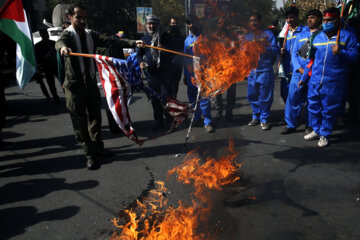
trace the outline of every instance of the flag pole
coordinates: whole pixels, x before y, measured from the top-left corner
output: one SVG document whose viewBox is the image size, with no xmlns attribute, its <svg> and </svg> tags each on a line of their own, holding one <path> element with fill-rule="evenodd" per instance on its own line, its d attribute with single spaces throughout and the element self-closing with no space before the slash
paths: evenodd
<svg viewBox="0 0 360 240">
<path fill-rule="evenodd" d="M 95 56 L 95 54 L 90 54 L 76 53 L 70 52 L 69 55 L 72 56 L 86 57 L 90 58 L 94 58 Z"/>
<path fill-rule="evenodd" d="M 193 58 L 193 56 L 188 54 L 183 53 L 171 50 L 159 47 L 152 46 L 148 45 L 143 45 L 146 47 L 156 49 L 162 51 L 170 52 L 171 53 L 184 56 L 186 57 Z"/>
<path fill-rule="evenodd" d="M 186 57 L 193 58 L 193 56 L 188 54 L 183 53 L 171 50 L 163 48 L 151 46 L 149 45 L 145 45 L 145 47 L 156 49 L 162 51 L 170 52 L 171 53 L 184 56 Z M 69 56 L 70 55 L 72 56 L 87 57 L 92 58 L 96 55 L 94 54 L 90 54 L 76 53 L 70 52 Z"/>
<path fill-rule="evenodd" d="M 340 23 L 339 28 L 337 33 L 336 44 L 337 45 L 339 44 L 340 32 L 342 28 L 342 21 L 344 13 L 344 10 L 346 6 L 346 2 L 344 0 L 342 3 L 341 15 L 340 16 Z"/>
</svg>

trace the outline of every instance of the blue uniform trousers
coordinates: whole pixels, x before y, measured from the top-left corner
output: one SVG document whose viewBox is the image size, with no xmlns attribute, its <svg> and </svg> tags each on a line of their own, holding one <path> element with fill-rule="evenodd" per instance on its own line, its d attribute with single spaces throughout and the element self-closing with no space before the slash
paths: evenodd
<svg viewBox="0 0 360 240">
<path fill-rule="evenodd" d="M 315 132 L 321 136 L 327 137 L 331 134 L 341 107 L 342 100 L 344 95 L 344 86 L 341 87 L 337 86 L 329 86 L 309 83 L 308 98 L 309 106 L 308 106 L 310 126 L 312 127 Z"/>
<path fill-rule="evenodd" d="M 251 74 L 248 78 L 248 92 L 247 97 L 253 112 L 251 117 L 254 119 L 260 120 L 260 122 L 267 122 L 270 115 L 270 111 L 273 100 L 274 84 L 274 77 L 273 72 L 266 71 L 268 72 L 258 72 Z"/>
<path fill-rule="evenodd" d="M 280 87 L 280 93 L 282 100 L 283 98 L 283 100 L 285 104 L 288 96 L 290 81 L 286 80 L 285 78 L 281 78 Z M 288 76 L 289 80 L 291 77 L 292 76 Z"/>
<path fill-rule="evenodd" d="M 200 95 L 199 105 L 195 113 L 194 121 L 199 120 L 201 117 L 202 114 L 204 118 L 204 125 L 210 125 L 212 117 L 211 116 L 211 103 L 209 99 L 210 98 L 201 98 L 201 96 Z M 198 93 L 198 88 L 192 84 L 191 80 L 190 79 L 186 79 L 188 80 L 187 91 L 188 96 L 190 103 L 194 104 L 196 102 L 196 98 Z"/>
<path fill-rule="evenodd" d="M 298 127 L 298 119 L 300 115 L 300 112 L 302 108 L 305 104 L 307 100 L 307 95 L 308 93 L 307 86 L 298 87 L 298 83 L 302 75 L 298 74 L 293 74 L 293 75 L 290 82 L 288 96 L 286 101 L 285 110 L 285 119 L 288 128 L 294 128 Z M 307 115 L 307 109 L 305 109 L 306 113 L 306 117 Z M 308 122 L 307 120 L 306 123 Z"/>
</svg>

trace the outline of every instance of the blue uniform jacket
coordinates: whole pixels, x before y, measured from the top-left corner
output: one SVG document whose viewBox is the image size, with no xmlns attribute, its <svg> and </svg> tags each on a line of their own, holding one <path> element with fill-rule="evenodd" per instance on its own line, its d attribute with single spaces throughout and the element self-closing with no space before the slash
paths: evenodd
<svg viewBox="0 0 360 240">
<path fill-rule="evenodd" d="M 248 41 L 259 40 L 264 40 L 270 44 L 266 46 L 266 50 L 265 53 L 261 54 L 258 64 L 257 68 L 250 73 L 250 75 L 251 75 L 257 72 L 261 72 L 272 71 L 272 67 L 276 59 L 276 57 L 279 53 L 279 49 L 276 43 L 276 41 L 275 37 L 272 32 L 268 31 L 261 31 L 261 33 L 256 35 L 252 33 L 247 34 L 244 38 Z"/>
<path fill-rule="evenodd" d="M 301 32 L 306 31 L 306 32 L 310 30 L 309 29 L 307 26 L 303 26 L 301 25 L 297 27 L 294 32 L 290 35 L 290 30 L 285 40 L 286 41 L 285 46 L 285 50 L 282 57 L 282 63 L 284 67 L 285 72 L 287 75 L 291 75 L 293 71 L 294 68 L 292 64 L 292 60 L 291 55 L 293 52 L 294 43 L 295 43 L 298 38 L 298 36 Z"/>
<path fill-rule="evenodd" d="M 315 49 L 314 62 L 312 68 L 312 74 L 310 78 L 309 83 L 314 84 L 320 84 L 329 86 L 334 87 L 343 87 L 349 72 L 350 64 L 354 62 L 358 59 L 359 55 L 358 48 L 358 43 L 355 35 L 350 32 L 346 30 L 341 30 L 339 40 L 340 52 L 337 56 L 333 54 L 331 46 L 336 45 L 336 35 L 329 39 L 323 31 L 314 38 L 313 45 Z M 306 82 L 308 79 L 308 74 L 304 75 L 302 80 Z"/>
<path fill-rule="evenodd" d="M 306 30 L 305 30 L 299 33 L 295 39 L 292 51 L 291 57 L 291 61 L 293 69 L 293 75 L 300 75 L 300 72 L 297 70 L 301 68 L 302 68 L 305 70 L 307 65 L 309 61 L 309 59 L 303 59 L 298 53 L 299 49 L 307 42 L 309 38 L 312 34 L 310 31 L 309 27 L 306 32 Z"/>
<path fill-rule="evenodd" d="M 184 53 L 191 55 L 194 55 L 193 51 L 193 47 L 198 37 L 192 33 L 185 39 L 184 49 Z M 191 68 L 192 70 L 193 64 L 193 60 L 190 58 L 185 58 L 185 67 L 184 72 L 185 76 L 188 80 L 192 78 L 191 77 L 193 73 L 189 73 L 188 68 Z"/>
</svg>

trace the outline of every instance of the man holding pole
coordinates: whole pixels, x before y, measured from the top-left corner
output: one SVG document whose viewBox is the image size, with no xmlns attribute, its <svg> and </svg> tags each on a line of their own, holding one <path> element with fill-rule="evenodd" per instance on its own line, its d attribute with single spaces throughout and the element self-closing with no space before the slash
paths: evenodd
<svg viewBox="0 0 360 240">
<path fill-rule="evenodd" d="M 204 126 L 206 132 L 211 133 L 215 131 L 214 127 L 212 125 L 211 107 L 211 103 L 209 98 L 198 98 L 199 90 L 197 86 L 193 83 L 192 79 L 195 78 L 193 60 L 192 58 L 186 58 L 185 60 L 184 69 L 185 83 L 187 86 L 187 92 L 189 100 L 191 104 L 197 104 L 197 99 L 199 99 L 199 106 L 193 106 L 197 109 L 194 114 L 194 126 L 198 127 L 200 126 Z M 201 33 L 199 22 L 196 15 L 191 15 L 186 21 L 187 26 L 190 31 L 190 35 L 185 39 L 184 50 L 185 54 L 194 55 L 194 46 L 197 40 Z M 205 118 L 203 119 L 201 118 L 201 114 Z"/>
<path fill-rule="evenodd" d="M 291 60 L 291 56 L 293 49 L 294 44 L 297 38 L 297 35 L 303 31 L 308 31 L 308 28 L 303 26 L 299 24 L 299 9 L 294 6 L 290 6 L 292 7 L 287 8 L 285 12 L 286 21 L 288 25 L 288 29 L 285 35 L 285 37 L 281 51 L 281 55 L 280 59 L 283 67 L 284 74 L 281 78 L 280 94 L 285 104 L 287 99 L 289 88 L 290 80 L 293 72 L 293 68 Z"/>
<path fill-rule="evenodd" d="M 301 86 L 304 82 L 308 82 L 308 99 L 309 105 L 308 107 L 310 124 L 313 129 L 312 132 L 304 136 L 304 140 L 313 140 L 319 138 L 318 147 L 324 147 L 328 146 L 328 139 L 331 133 L 341 106 L 342 101 L 345 93 L 345 83 L 347 80 L 350 64 L 354 62 L 358 59 L 359 55 L 357 47 L 358 43 L 355 35 L 341 28 L 340 14 L 338 8 L 329 8 L 324 11 L 323 20 L 323 29 L 319 34 L 314 37 L 312 45 L 313 49 L 313 64 L 311 68 L 307 68 L 299 84 Z"/>
<path fill-rule="evenodd" d="M 307 100 L 307 85 L 301 86 L 299 89 L 298 83 L 305 69 L 308 62 L 309 62 L 307 54 L 308 49 L 307 49 L 311 42 L 311 39 L 319 33 L 319 29 L 322 22 L 322 13 L 316 9 L 311 9 L 306 14 L 309 31 L 302 31 L 297 37 L 294 44 L 293 51 L 291 55 L 291 59 L 293 67 L 293 71 L 289 87 L 289 91 L 285 107 L 285 119 L 286 125 L 281 132 L 281 134 L 286 134 L 290 133 L 295 132 L 298 125 L 298 120 L 302 107 L 306 104 Z M 308 134 L 313 130 L 309 126 L 308 120 L 306 120 L 306 124 L 305 133 Z M 306 111 L 307 114 L 307 108 Z"/>
<path fill-rule="evenodd" d="M 66 105 L 69 110 L 76 138 L 84 150 L 87 161 L 86 167 L 90 170 L 98 168 L 99 164 L 96 157 L 105 155 L 103 142 L 101 138 L 101 114 L 100 110 L 101 98 L 97 83 L 95 72 L 95 64 L 92 58 L 78 57 L 68 57 L 72 51 L 82 53 L 94 53 L 97 46 L 107 47 L 115 43 L 127 47 L 135 47 L 137 44 L 142 45 L 143 41 L 138 41 L 122 39 L 116 39 L 99 34 L 86 28 L 86 23 L 87 13 L 84 6 L 76 4 L 69 9 L 69 13 L 71 24 L 61 35 L 55 46 L 56 50 L 60 52 L 61 55 L 67 57 L 64 59 L 65 75 L 64 85 Z"/>
</svg>

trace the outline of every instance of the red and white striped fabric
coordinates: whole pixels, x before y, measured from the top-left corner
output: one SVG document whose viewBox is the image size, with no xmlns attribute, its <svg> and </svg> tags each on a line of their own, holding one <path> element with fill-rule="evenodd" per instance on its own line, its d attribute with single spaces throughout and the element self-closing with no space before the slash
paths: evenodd
<svg viewBox="0 0 360 240">
<path fill-rule="evenodd" d="M 115 64 L 116 60 L 110 57 L 99 55 L 95 55 L 94 59 L 95 58 L 106 99 L 110 110 L 116 122 L 120 128 L 129 139 L 141 145 L 145 140 L 139 140 L 131 124 L 131 119 L 129 113 L 127 102 L 131 91 L 131 87 L 129 83 L 122 77 Z"/>
</svg>

